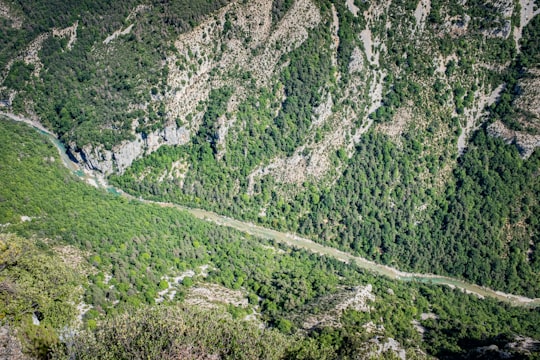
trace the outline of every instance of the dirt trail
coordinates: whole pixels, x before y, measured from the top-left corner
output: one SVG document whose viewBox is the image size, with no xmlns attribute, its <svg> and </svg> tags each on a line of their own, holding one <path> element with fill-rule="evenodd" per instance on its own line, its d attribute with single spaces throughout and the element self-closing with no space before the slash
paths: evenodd
<svg viewBox="0 0 540 360">
<path fill-rule="evenodd" d="M 25 123 L 37 129 L 38 130 L 56 138 L 56 135 L 51 132 L 45 128 L 42 124 L 35 120 L 30 119 L 8 112 L 4 112 L 0 111 L 0 115 L 3 116 L 7 117 L 15 121 Z"/>
<path fill-rule="evenodd" d="M 281 232 L 243 221 L 237 220 L 208 211 L 195 208 L 190 208 L 175 204 L 142 199 L 138 199 L 120 190 L 107 185 L 106 187 L 129 199 L 168 208 L 175 208 L 181 211 L 186 211 L 197 218 L 223 226 L 227 226 L 259 238 L 270 239 L 289 246 L 305 249 L 321 255 L 330 256 L 346 263 L 353 263 L 362 268 L 394 280 L 411 281 L 449 286 L 477 296 L 481 298 L 486 297 L 494 298 L 512 305 L 532 308 L 540 306 L 540 298 L 532 298 L 505 293 L 466 282 L 462 280 L 445 276 L 430 274 L 412 273 L 404 272 L 388 266 L 379 264 L 361 257 L 350 254 L 334 248 L 317 243 L 309 239 L 301 237 L 295 234 Z M 48 136 L 58 148 L 60 152 L 65 151 L 54 135 L 45 130 L 41 130 L 43 126 L 36 126 L 34 121 L 12 114 L 8 114 L 0 112 L 0 114 L 17 121 L 23 122 L 32 126 Z M 73 163 L 67 164 L 68 156 L 62 156 L 63 162 L 69 169 L 73 169 Z"/>
<path fill-rule="evenodd" d="M 79 169 L 78 165 L 71 161 L 71 160 L 67 154 L 65 148 L 56 135 L 44 127 L 42 124 L 35 120 L 26 118 L 12 113 L 0 111 L 0 120 L 2 115 L 3 116 L 15 121 L 24 123 L 31 126 L 38 131 L 43 134 L 47 136 L 53 143 L 58 150 L 63 163 L 66 167 L 72 171 L 80 170 Z"/>
</svg>

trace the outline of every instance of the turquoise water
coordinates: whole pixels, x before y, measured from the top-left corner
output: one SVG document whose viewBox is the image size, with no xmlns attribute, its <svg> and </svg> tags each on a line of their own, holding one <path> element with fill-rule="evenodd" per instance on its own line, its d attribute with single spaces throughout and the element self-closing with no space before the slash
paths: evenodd
<svg viewBox="0 0 540 360">
<path fill-rule="evenodd" d="M 108 187 L 107 189 L 107 193 L 108 192 L 112 194 L 117 195 L 119 196 L 123 194 L 116 188 L 114 187 Z"/>
<path fill-rule="evenodd" d="M 67 154 L 67 150 L 63 143 L 57 138 L 51 134 L 36 127 L 31 126 L 43 135 L 47 137 L 55 146 L 59 152 L 64 165 L 74 172 L 77 176 L 81 177 L 85 174 L 79 169 L 78 164 L 74 163 Z"/>
<path fill-rule="evenodd" d="M 62 160 L 65 166 L 72 170 L 74 174 L 78 177 L 82 179 L 86 178 L 88 175 L 79 167 L 77 163 L 74 163 L 71 159 L 67 154 L 67 150 L 63 143 L 57 138 L 51 134 L 38 128 L 34 127 L 37 130 L 43 135 L 50 139 L 59 151 Z M 111 186 L 107 186 L 106 191 L 110 193 L 119 196 L 123 193 L 118 189 Z M 93 179 L 98 183 L 97 179 Z"/>
</svg>

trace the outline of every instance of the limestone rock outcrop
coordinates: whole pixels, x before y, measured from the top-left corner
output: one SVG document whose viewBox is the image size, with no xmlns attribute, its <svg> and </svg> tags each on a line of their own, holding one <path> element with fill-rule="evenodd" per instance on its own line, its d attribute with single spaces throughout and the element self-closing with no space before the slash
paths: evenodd
<svg viewBox="0 0 540 360">
<path fill-rule="evenodd" d="M 136 134 L 136 139 L 132 141 L 124 141 L 110 150 L 105 149 L 102 144 L 96 147 L 89 145 L 79 148 L 74 144 L 69 144 L 68 150 L 71 156 L 81 163 L 90 170 L 96 170 L 101 172 L 106 175 L 116 172 L 122 174 L 136 159 L 153 152 L 163 145 L 173 146 L 186 144 L 190 138 L 190 132 L 184 127 L 177 127 L 176 124 L 171 124 L 161 129 L 148 134 L 140 133 Z"/>
<path fill-rule="evenodd" d="M 509 144 L 514 143 L 518 149 L 520 156 L 524 159 L 529 158 L 537 147 L 540 147 L 540 135 L 534 135 L 523 132 L 508 129 L 501 121 L 497 121 L 492 124 L 488 126 L 487 131 L 490 136 L 497 137 L 502 139 Z"/>
</svg>

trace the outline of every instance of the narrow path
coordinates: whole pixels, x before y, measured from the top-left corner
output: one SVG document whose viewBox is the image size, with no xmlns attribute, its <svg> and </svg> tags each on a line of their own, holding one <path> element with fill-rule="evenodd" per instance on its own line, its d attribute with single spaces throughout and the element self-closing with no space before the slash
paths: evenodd
<svg viewBox="0 0 540 360">
<path fill-rule="evenodd" d="M 172 203 L 160 202 L 136 198 L 108 185 L 107 188 L 116 190 L 120 194 L 131 200 L 140 201 L 147 204 L 152 204 L 188 212 L 197 218 L 223 226 L 227 226 L 254 236 L 267 239 L 271 239 L 289 246 L 305 249 L 323 255 L 330 256 L 347 263 L 354 263 L 362 268 L 394 280 L 407 281 L 415 281 L 449 286 L 482 297 L 491 297 L 512 305 L 532 308 L 540 306 L 540 298 L 531 298 L 505 293 L 469 283 L 455 278 L 430 274 L 410 273 L 401 271 L 395 268 L 373 262 L 364 258 L 350 254 L 328 246 L 322 245 L 311 240 L 289 233 L 281 232 L 217 214 L 213 212 L 195 208 L 190 208 Z M 32 121 L 12 114 L 0 112 L 0 114 L 15 120 L 29 124 L 51 139 L 60 152 L 65 152 L 64 147 L 52 133 L 38 126 Z M 63 163 L 73 171 L 73 163 L 65 163 L 70 161 L 67 156 L 62 156 Z"/>
</svg>

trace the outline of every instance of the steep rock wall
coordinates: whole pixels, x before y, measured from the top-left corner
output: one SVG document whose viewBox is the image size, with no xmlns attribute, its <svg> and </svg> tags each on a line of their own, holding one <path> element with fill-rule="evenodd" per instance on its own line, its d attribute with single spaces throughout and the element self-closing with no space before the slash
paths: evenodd
<svg viewBox="0 0 540 360">
<path fill-rule="evenodd" d="M 110 150 L 105 149 L 102 145 L 95 147 L 90 145 L 79 148 L 74 144 L 69 144 L 68 150 L 73 157 L 83 164 L 87 169 L 99 171 L 107 175 L 116 172 L 121 174 L 131 165 L 133 161 L 144 155 L 150 154 L 163 145 L 168 145 L 173 146 L 186 144 L 190 138 L 190 132 L 184 127 L 177 127 L 174 123 L 162 129 L 146 134 L 138 133 L 134 141 L 125 141 L 115 146 Z"/>
</svg>

